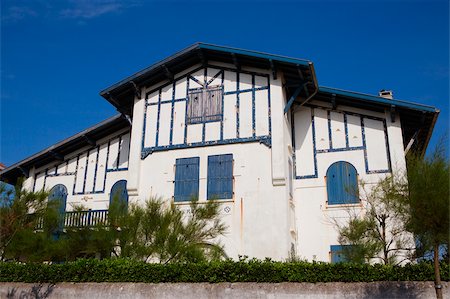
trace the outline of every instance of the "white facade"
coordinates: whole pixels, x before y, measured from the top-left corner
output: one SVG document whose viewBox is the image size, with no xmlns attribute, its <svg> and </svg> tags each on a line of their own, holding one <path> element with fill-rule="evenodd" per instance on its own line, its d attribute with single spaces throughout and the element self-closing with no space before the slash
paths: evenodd
<svg viewBox="0 0 450 299">
<path fill-rule="evenodd" d="M 208 191 L 208 160 L 210 156 L 232 154 L 232 195 L 228 198 L 219 199 L 221 217 L 229 229 L 221 240 L 227 254 L 233 258 L 243 255 L 259 258 L 285 259 L 292 253 L 309 260 L 330 261 L 330 245 L 338 245 L 336 228 L 330 219 L 347 217 L 348 204 L 328 204 L 326 172 L 334 162 L 344 161 L 354 165 L 359 179 L 372 184 L 396 168 L 405 169 L 404 147 L 401 124 L 398 114 L 392 115 L 391 111 L 380 109 L 376 111 L 340 105 L 336 107 L 314 99 L 300 107 L 294 104 L 285 115 L 284 110 L 289 99 L 285 93 L 282 71 L 275 76 L 269 70 L 244 67 L 238 69 L 232 64 L 210 61 L 207 66 L 195 65 L 173 76 L 173 80 L 168 80 L 141 89 L 140 96 L 135 96 L 131 129 L 123 129 L 86 147 L 64 156 L 64 160 L 31 169 L 26 184 L 34 190 L 50 189 L 57 184 L 64 184 L 68 193 L 66 210 L 70 211 L 74 205 L 82 205 L 90 209 L 107 209 L 112 186 L 118 181 L 126 180 L 130 202 L 142 203 L 150 197 L 159 196 L 174 201 L 177 159 L 198 157 L 198 200 L 206 203 Z M 188 103 L 192 94 L 208 87 L 218 91 L 221 101 L 213 109 L 220 109 L 220 115 L 196 122 L 189 118 Z M 189 209 L 188 201 L 175 201 L 181 209 Z M 351 208 L 363 207 L 361 203 L 354 203 Z"/>
</svg>

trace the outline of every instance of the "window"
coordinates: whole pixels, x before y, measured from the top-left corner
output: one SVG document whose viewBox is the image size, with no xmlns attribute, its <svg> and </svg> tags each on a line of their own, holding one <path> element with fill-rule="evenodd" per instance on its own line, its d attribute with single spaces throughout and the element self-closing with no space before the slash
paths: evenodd
<svg viewBox="0 0 450 299">
<path fill-rule="evenodd" d="M 117 200 L 121 203 L 124 203 L 126 207 L 128 204 L 128 202 L 127 181 L 125 180 L 122 180 L 118 181 L 112 186 L 110 196 L 110 204 L 114 201 L 112 200 Z"/>
<path fill-rule="evenodd" d="M 214 86 L 216 87 L 211 87 L 195 89 L 189 91 L 188 112 L 188 117 L 187 121 L 189 125 L 190 124 L 200 123 L 214 121 L 220 121 L 222 118 L 222 103 L 223 91 L 222 86 Z"/>
<path fill-rule="evenodd" d="M 331 245 L 330 247 L 331 263 L 336 263 L 345 262 L 348 260 L 344 251 L 351 250 L 353 246 L 351 245 Z"/>
<path fill-rule="evenodd" d="M 175 183 L 174 200 L 177 202 L 184 201 L 188 201 L 192 199 L 198 199 L 199 187 L 199 157 L 194 157 L 192 158 L 182 158 L 176 160 L 175 171 Z"/>
<path fill-rule="evenodd" d="M 224 155 L 220 155 L 208 156 L 207 199 L 231 199 L 233 195 L 233 154 L 226 154 Z"/>
<path fill-rule="evenodd" d="M 340 161 L 336 162 L 329 167 L 327 171 L 326 177 L 328 200 L 328 205 L 341 204 L 350 204 L 359 203 L 358 192 L 357 172 L 355 168 L 351 163 Z"/>
</svg>

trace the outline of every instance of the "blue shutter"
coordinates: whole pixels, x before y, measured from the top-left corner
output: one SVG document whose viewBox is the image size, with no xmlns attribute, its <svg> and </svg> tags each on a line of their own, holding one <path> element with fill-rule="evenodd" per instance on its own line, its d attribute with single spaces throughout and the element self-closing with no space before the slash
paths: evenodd
<svg viewBox="0 0 450 299">
<path fill-rule="evenodd" d="M 58 201 L 58 206 L 59 220 L 58 218 L 59 223 L 58 228 L 53 232 L 53 236 L 54 240 L 59 238 L 59 234 L 63 231 L 65 215 L 67 197 L 68 193 L 67 192 L 67 188 L 63 185 L 62 184 L 58 184 L 53 187 L 50 191 L 48 198 L 48 202 L 57 201 Z"/>
<path fill-rule="evenodd" d="M 175 178 L 175 188 L 174 197 L 175 201 L 188 201 L 192 199 L 198 199 L 199 187 L 199 157 L 195 157 L 191 158 L 184 158 L 176 160 Z"/>
<path fill-rule="evenodd" d="M 341 204 L 358 203 L 359 201 L 357 192 L 358 188 L 357 177 L 357 173 L 355 168 L 352 164 L 343 161 L 339 161 L 331 165 L 327 171 L 326 180 L 327 180 L 327 184 L 328 204 Z"/>
<path fill-rule="evenodd" d="M 330 246 L 331 256 L 331 263 L 338 263 L 343 262 L 345 261 L 345 257 L 343 254 L 343 249 L 342 245 L 332 245 Z"/>
<path fill-rule="evenodd" d="M 64 185 L 60 184 L 58 184 L 53 187 L 50 192 L 48 197 L 48 201 L 59 201 L 58 204 L 59 215 L 64 215 L 66 209 L 67 193 L 67 189 Z"/>
<path fill-rule="evenodd" d="M 208 199 L 231 199 L 233 195 L 233 154 L 227 154 L 225 155 L 216 155 L 208 157 L 208 163 L 207 196 Z"/>
<path fill-rule="evenodd" d="M 110 194 L 110 205 L 115 197 L 117 197 L 118 200 L 124 203 L 125 203 L 126 207 L 128 204 L 128 198 L 127 185 L 127 181 L 125 180 L 121 180 L 117 182 L 112 186 Z"/>
</svg>

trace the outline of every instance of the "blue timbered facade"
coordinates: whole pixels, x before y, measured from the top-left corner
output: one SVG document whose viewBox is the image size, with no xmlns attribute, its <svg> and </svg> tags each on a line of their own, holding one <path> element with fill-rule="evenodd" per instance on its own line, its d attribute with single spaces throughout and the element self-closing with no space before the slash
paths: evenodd
<svg viewBox="0 0 450 299">
<path fill-rule="evenodd" d="M 312 260 L 339 262 L 344 246 L 338 245 L 336 232 L 329 219 L 345 219 L 348 207 L 364 212 L 364 199 L 359 192 L 361 181 L 372 184 L 382 177 L 406 168 L 405 156 L 411 151 L 424 153 L 439 112 L 435 107 L 394 99 L 389 92 L 372 95 L 319 86 L 313 63 L 307 60 L 208 44 L 197 43 L 103 90 L 100 94 L 118 110 L 119 114 L 7 168 L 0 173 L 1 179 L 13 183 L 21 176 L 26 176 L 26 187 L 32 190 L 51 190 L 50 200 L 61 199 L 61 212 L 65 213 L 64 226 L 87 226 L 106 222 L 109 204 L 116 198 L 126 204 L 130 202 L 142 203 L 150 197 L 161 196 L 187 212 L 189 199 L 197 198 L 200 204 L 210 200 L 219 201 L 222 220 L 229 229 L 221 240 L 229 257 L 247 255 L 253 257 L 283 259 L 293 254 Z M 79 204 L 89 209 L 81 212 L 73 209 Z"/>
</svg>

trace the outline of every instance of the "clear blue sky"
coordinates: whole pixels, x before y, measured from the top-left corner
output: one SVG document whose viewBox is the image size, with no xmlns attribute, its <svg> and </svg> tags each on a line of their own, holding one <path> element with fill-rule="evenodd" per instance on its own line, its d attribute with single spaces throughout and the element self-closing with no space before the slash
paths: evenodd
<svg viewBox="0 0 450 299">
<path fill-rule="evenodd" d="M 114 108 L 97 94 L 100 90 L 195 42 L 199 41 L 309 59 L 315 63 L 319 84 L 327 86 L 374 94 L 381 89 L 392 89 L 396 98 L 432 105 L 442 110 L 431 142 L 432 147 L 439 137 L 448 131 L 449 113 L 449 5 L 447 0 L 435 1 L 281 1 L 265 2 L 249 1 L 127 1 L 102 0 L 56 1 L 34 0 L 24 1 L 1 0 L 1 141 L 0 162 L 10 165 L 115 114 Z"/>
</svg>

